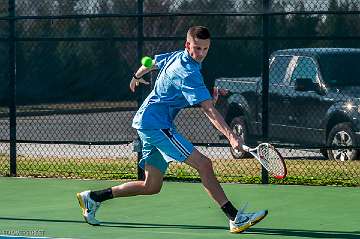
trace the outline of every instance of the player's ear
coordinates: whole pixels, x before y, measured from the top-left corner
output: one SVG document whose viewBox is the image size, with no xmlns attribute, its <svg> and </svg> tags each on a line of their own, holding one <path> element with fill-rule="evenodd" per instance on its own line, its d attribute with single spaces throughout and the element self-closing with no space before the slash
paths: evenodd
<svg viewBox="0 0 360 239">
<path fill-rule="evenodd" d="M 190 48 L 190 42 L 186 40 L 185 43 L 185 47 L 188 51 Z"/>
</svg>

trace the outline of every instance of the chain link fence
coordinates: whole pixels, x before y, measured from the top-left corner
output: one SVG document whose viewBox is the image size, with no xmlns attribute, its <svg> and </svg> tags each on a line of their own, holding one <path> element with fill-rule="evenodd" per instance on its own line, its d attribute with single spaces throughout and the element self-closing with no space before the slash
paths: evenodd
<svg viewBox="0 0 360 239">
<path fill-rule="evenodd" d="M 288 178 L 281 180 L 269 179 L 256 161 L 248 155 L 231 150 L 227 142 L 211 124 L 198 107 L 188 108 L 180 112 L 176 120 L 177 130 L 194 143 L 199 150 L 212 159 L 217 177 L 223 182 L 264 183 L 268 182 L 283 184 L 360 185 L 359 126 L 359 52 L 360 5 L 358 1 L 312 0 L 303 1 L 201 0 L 154 1 L 142 0 L 76 0 L 60 1 L 0 0 L 0 64 L 7 67 L 0 68 L 0 157 L 0 175 L 79 178 L 132 179 L 139 177 L 137 162 L 141 155 L 136 151 L 137 133 L 131 126 L 132 117 L 152 87 L 142 86 L 134 95 L 128 88 L 129 81 L 142 56 L 183 49 L 186 30 L 193 25 L 207 25 L 212 33 L 211 49 L 203 65 L 203 73 L 206 84 L 217 100 L 215 105 L 235 132 L 245 137 L 246 143 L 254 146 L 259 142 L 268 141 L 279 147 L 289 168 Z M 167 179 L 184 180 L 199 180 L 197 172 L 184 164 L 172 163 L 166 175 Z M 156 71 L 147 76 L 150 81 L 155 82 Z"/>
</svg>

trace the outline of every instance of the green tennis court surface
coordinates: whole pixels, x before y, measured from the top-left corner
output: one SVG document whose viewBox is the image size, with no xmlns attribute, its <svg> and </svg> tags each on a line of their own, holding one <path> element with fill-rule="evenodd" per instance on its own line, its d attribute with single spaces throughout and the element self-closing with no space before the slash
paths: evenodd
<svg viewBox="0 0 360 239">
<path fill-rule="evenodd" d="M 39 179 L 0 178 L 1 201 L 0 206 L 0 234 L 0 238 L 11 238 L 7 234 L 23 234 L 15 238 L 43 237 L 50 238 L 122 238 L 146 239 L 151 238 L 192 238 L 254 238 L 258 239 L 293 238 L 342 238 L 351 239 L 360 238 L 360 193 L 359 188 L 308 186 L 251 185 L 231 184 L 223 184 L 225 190 L 235 205 L 239 207 L 248 200 L 249 210 L 269 208 L 269 214 L 266 219 L 242 234 L 229 234 L 227 220 L 219 208 L 207 195 L 199 183 L 181 183 L 165 182 L 162 192 L 158 195 L 116 199 L 104 202 L 96 217 L 105 224 L 97 227 L 90 226 L 84 223 L 75 195 L 76 192 L 88 189 L 98 189 L 118 184 L 118 182 L 106 181 Z"/>
</svg>

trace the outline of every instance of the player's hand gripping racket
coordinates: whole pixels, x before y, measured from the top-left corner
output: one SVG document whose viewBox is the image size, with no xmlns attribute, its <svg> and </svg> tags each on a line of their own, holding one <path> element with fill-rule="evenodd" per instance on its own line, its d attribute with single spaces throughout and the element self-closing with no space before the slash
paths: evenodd
<svg viewBox="0 0 360 239">
<path fill-rule="evenodd" d="M 276 178 L 278 179 L 282 179 L 286 177 L 287 171 L 285 163 L 283 158 L 276 148 L 274 148 L 271 144 L 267 143 L 261 143 L 255 148 L 251 148 L 245 145 L 242 145 L 242 149 L 247 152 L 248 152 L 254 156 L 268 172 Z"/>
</svg>

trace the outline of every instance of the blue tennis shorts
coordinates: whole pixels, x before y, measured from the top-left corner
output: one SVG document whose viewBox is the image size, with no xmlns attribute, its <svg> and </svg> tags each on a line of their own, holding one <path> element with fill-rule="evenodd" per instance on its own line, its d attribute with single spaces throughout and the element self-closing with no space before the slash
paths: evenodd
<svg viewBox="0 0 360 239">
<path fill-rule="evenodd" d="M 143 169 L 145 169 L 145 163 L 153 166 L 157 168 L 164 174 L 168 167 L 169 162 L 174 161 L 183 162 L 190 156 L 194 149 L 194 145 L 181 135 L 177 133 L 175 129 L 138 129 L 137 131 L 142 142 L 142 158 L 138 165 Z"/>
</svg>

